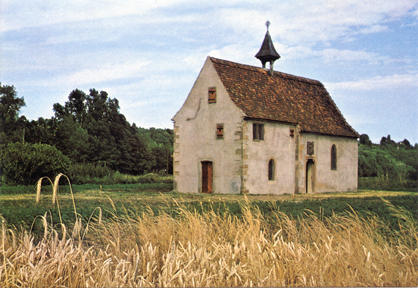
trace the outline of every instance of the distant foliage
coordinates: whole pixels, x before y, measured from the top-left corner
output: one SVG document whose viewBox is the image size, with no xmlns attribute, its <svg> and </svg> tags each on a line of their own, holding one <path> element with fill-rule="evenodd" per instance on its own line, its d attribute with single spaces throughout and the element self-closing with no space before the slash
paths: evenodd
<svg viewBox="0 0 418 288">
<path fill-rule="evenodd" d="M 371 143 L 367 135 L 363 134 L 360 138 L 359 146 L 358 165 L 358 172 L 360 177 L 370 177 L 367 179 L 361 179 L 360 184 L 368 186 L 362 188 L 368 188 L 379 189 L 386 188 L 391 189 L 404 187 L 409 188 L 417 187 L 418 157 L 418 151 L 417 147 L 412 146 L 407 139 L 397 143 L 390 138 L 390 135 L 381 138 L 380 145 Z"/>
<path fill-rule="evenodd" d="M 119 112 L 119 101 L 115 98 L 110 98 L 106 92 L 92 89 L 87 94 L 78 89 L 72 91 L 64 105 L 56 102 L 53 106 L 54 116 L 49 119 L 40 118 L 35 121 L 29 121 L 23 116 L 19 117 L 19 109 L 25 105 L 23 97 L 18 99 L 16 89 L 12 86 L 0 86 L 0 132 L 1 144 L 20 142 L 39 143 L 47 144 L 55 147 L 70 159 L 75 166 L 70 171 L 83 171 L 87 169 L 89 173 L 76 176 L 77 181 L 84 179 L 89 182 L 91 178 L 97 178 L 91 170 L 100 170 L 107 169 L 125 174 L 138 175 L 153 172 L 166 175 L 172 172 L 173 134 L 172 129 L 139 128 L 134 124 L 129 124 L 124 115 Z M 83 168 L 79 165 L 88 165 Z"/>
<path fill-rule="evenodd" d="M 24 144 L 18 142 L 16 143 L 9 143 L 3 148 L 1 154 L 2 172 L 5 182 L 11 184 L 31 185 L 36 183 L 38 179 L 44 176 L 47 176 L 51 178 L 55 177 L 57 174 L 66 172 L 70 166 L 70 159 L 54 147 L 46 144 L 32 144 L 28 143 Z"/>
</svg>

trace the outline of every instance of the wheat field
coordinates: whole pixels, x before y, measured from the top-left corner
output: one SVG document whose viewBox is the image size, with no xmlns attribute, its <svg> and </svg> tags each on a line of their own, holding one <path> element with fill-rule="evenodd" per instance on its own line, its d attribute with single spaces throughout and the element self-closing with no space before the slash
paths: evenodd
<svg viewBox="0 0 418 288">
<path fill-rule="evenodd" d="M 181 203 L 176 202 L 178 215 L 174 217 L 162 212 L 155 216 L 150 208 L 146 213 L 129 213 L 106 220 L 101 218 L 100 208 L 88 222 L 77 219 L 73 227 L 49 223 L 47 213 L 41 219 L 44 230 L 38 241 L 29 231 L 18 232 L 7 228 L 3 220 L 2 227 L 0 257 L 0 287 L 187 287 L 317 286 L 416 286 L 418 282 L 418 238 L 417 223 L 406 210 L 392 206 L 393 217 L 398 217 L 401 227 L 395 231 L 390 231 L 382 221 L 375 217 L 361 218 L 354 210 L 345 215 L 336 215 L 326 218 L 308 211 L 299 219 L 291 219 L 277 208 L 272 219 L 264 219 L 260 212 L 248 200 L 241 203 L 243 215 L 241 219 L 229 213 L 220 214 L 212 210 L 202 214 L 187 210 Z"/>
</svg>

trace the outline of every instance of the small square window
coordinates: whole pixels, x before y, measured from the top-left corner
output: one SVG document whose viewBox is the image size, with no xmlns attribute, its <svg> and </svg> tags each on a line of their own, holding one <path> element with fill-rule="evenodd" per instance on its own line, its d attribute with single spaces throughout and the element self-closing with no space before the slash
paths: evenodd
<svg viewBox="0 0 418 288">
<path fill-rule="evenodd" d="M 208 102 L 211 103 L 216 103 L 216 87 L 211 87 L 210 89 L 209 87 L 208 96 Z"/>
<path fill-rule="evenodd" d="M 294 129 L 290 129 L 290 137 L 294 137 Z"/>
<path fill-rule="evenodd" d="M 253 140 L 264 140 L 264 124 L 257 123 L 253 123 Z"/>
<path fill-rule="evenodd" d="M 224 131 L 223 128 L 224 130 L 223 124 L 217 124 L 216 131 L 217 139 L 223 139 L 224 135 Z"/>
</svg>

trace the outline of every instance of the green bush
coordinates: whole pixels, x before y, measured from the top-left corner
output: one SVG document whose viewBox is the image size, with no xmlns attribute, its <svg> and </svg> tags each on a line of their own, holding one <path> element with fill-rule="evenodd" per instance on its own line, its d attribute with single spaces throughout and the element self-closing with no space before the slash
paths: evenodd
<svg viewBox="0 0 418 288">
<path fill-rule="evenodd" d="M 1 155 L 1 166 L 2 174 L 6 183 L 10 184 L 25 185 L 35 184 L 40 177 L 47 176 L 52 178 L 61 173 L 66 173 L 71 163 L 68 157 L 54 147 L 46 144 L 33 144 L 27 143 L 23 144 L 18 142 L 16 143 L 10 143 L 2 148 Z"/>
<path fill-rule="evenodd" d="M 165 176 L 161 176 L 157 174 L 153 173 L 149 173 L 144 175 L 136 176 L 129 175 L 125 174 L 122 174 L 117 171 L 112 176 L 107 183 L 103 183 L 106 184 L 130 184 L 139 183 L 143 184 L 150 183 L 167 183 L 169 184 L 173 182 L 173 176 L 171 175 Z"/>
<path fill-rule="evenodd" d="M 100 182 L 100 179 L 107 178 L 111 176 L 115 173 L 111 168 L 105 165 L 100 164 L 86 163 L 75 163 L 69 167 L 67 175 L 70 179 L 72 184 L 90 184 Z"/>
<path fill-rule="evenodd" d="M 387 178 L 383 176 L 378 177 L 359 177 L 358 184 L 358 189 L 376 190 L 399 191 L 418 191 L 418 184 L 416 180 L 406 180 L 400 181 L 399 179 Z"/>
</svg>

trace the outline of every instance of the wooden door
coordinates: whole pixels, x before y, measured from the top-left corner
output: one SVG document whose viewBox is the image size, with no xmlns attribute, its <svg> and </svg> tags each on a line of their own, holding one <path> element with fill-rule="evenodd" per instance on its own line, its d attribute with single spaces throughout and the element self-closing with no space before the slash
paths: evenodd
<svg viewBox="0 0 418 288">
<path fill-rule="evenodd" d="M 205 162 L 201 162 L 202 166 L 202 193 L 212 193 L 213 173 L 212 162 L 208 161 L 203 161 Z"/>
<path fill-rule="evenodd" d="M 306 167 L 306 193 L 313 193 L 314 191 L 314 161 L 311 159 L 310 158 L 307 162 Z"/>
</svg>

